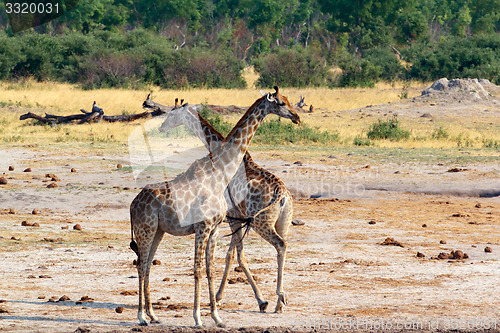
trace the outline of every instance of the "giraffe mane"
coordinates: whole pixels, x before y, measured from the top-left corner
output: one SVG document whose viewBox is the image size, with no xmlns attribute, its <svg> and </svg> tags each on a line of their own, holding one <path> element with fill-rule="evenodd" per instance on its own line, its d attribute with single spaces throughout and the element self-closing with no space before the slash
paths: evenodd
<svg viewBox="0 0 500 333">
<path fill-rule="evenodd" d="M 242 123 L 247 119 L 249 115 L 264 98 L 266 98 L 266 96 L 263 96 L 255 101 L 252 106 L 248 109 L 244 115 L 233 128 L 223 141 L 224 143 L 228 141 L 229 138 L 240 128 Z"/>
<path fill-rule="evenodd" d="M 224 136 L 219 132 L 205 119 L 200 115 L 198 114 L 200 122 L 205 126 L 214 134 L 222 141 L 224 140 Z"/>
</svg>

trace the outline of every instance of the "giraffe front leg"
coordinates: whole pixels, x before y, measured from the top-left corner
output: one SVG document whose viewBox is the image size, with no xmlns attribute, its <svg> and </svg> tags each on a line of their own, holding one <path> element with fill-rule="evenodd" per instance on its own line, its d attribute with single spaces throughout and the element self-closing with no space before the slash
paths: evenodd
<svg viewBox="0 0 500 333">
<path fill-rule="evenodd" d="M 224 290 L 225 289 L 229 273 L 234 258 L 235 250 L 235 246 L 234 237 L 232 237 L 228 251 L 226 255 L 225 262 L 225 267 L 224 271 L 219 288 L 217 292 L 216 297 L 217 305 L 220 305 L 220 302 L 223 296 Z"/>
<path fill-rule="evenodd" d="M 215 286 L 213 278 L 214 274 L 214 253 L 217 240 L 218 236 L 218 230 L 216 226 L 210 236 L 206 249 L 206 270 L 208 282 L 209 289 L 209 293 L 211 312 L 211 316 L 214 321 L 218 327 L 226 327 L 219 316 L 218 312 L 216 299 L 215 292 Z"/>
<path fill-rule="evenodd" d="M 200 227 L 196 230 L 195 241 L 194 270 L 195 289 L 194 294 L 193 317 L 195 321 L 195 326 L 199 328 L 203 327 L 200 310 L 201 279 L 201 275 L 203 258 L 209 238 L 210 234 L 210 230 L 208 230 L 204 227 Z"/>
<path fill-rule="evenodd" d="M 145 294 L 146 312 L 150 319 L 152 324 L 157 324 L 161 322 L 154 313 L 151 300 L 149 284 L 149 278 L 151 266 L 155 253 L 162 238 L 165 232 L 158 230 L 155 235 L 153 242 L 150 248 L 147 265 L 146 264 L 147 274 L 145 274 L 145 279 L 144 283 L 145 287 Z"/>
</svg>

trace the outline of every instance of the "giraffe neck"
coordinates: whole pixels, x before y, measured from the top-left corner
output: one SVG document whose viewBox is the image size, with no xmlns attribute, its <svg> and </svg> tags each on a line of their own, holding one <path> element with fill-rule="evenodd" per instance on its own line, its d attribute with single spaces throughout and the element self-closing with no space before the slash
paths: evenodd
<svg viewBox="0 0 500 333">
<path fill-rule="evenodd" d="M 201 116 L 199 115 L 197 111 L 193 109 L 189 109 L 188 111 L 183 113 L 183 123 L 192 130 L 195 135 L 201 140 L 209 152 L 213 152 L 220 146 L 224 139 L 222 135 Z"/>
<path fill-rule="evenodd" d="M 268 113 L 268 108 L 265 97 L 262 97 L 254 103 L 240 120 L 222 143 L 221 147 L 212 152 L 215 169 L 222 173 L 223 179 L 228 183 L 231 178 L 233 177 L 242 161 L 248 147 L 259 125 Z"/>
</svg>

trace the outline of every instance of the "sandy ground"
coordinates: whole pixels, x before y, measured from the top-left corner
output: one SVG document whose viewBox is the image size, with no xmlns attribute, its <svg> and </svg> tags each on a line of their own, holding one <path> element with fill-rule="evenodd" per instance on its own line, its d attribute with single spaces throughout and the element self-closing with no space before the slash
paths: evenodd
<svg viewBox="0 0 500 333">
<path fill-rule="evenodd" d="M 289 301 L 283 314 L 272 313 L 276 302 L 276 254 L 274 248 L 252 232 L 245 241 L 245 250 L 250 267 L 264 296 L 270 303 L 267 313 L 261 313 L 242 272 L 231 270 L 232 283 L 227 286 L 219 313 L 229 329 L 217 329 L 209 316 L 207 281 L 202 284 L 202 316 L 208 331 L 215 332 L 398 331 L 500 331 L 500 167 L 497 159 L 473 159 L 478 150 L 456 150 L 465 158 L 441 158 L 434 156 L 401 157 L 397 149 L 383 156 L 367 156 L 370 148 L 335 149 L 320 155 L 290 150 L 253 152 L 254 160 L 285 180 L 294 197 L 294 217 L 305 224 L 290 227 L 284 282 Z M 10 332 L 194 332 L 192 315 L 194 238 L 165 236 L 155 257 L 162 262 L 152 268 L 151 290 L 157 313 L 163 324 L 141 327 L 137 325 L 137 272 L 132 262 L 136 255 L 128 248 L 130 238 L 129 205 L 142 184 L 135 181 L 125 150 L 43 147 L 34 145 L 0 148 L 0 171 L 9 183 L 0 187 L 0 249 L 1 253 L 0 306 L 0 330 Z M 229 238 L 220 237 L 216 254 L 217 282 L 222 273 Z M 422 113 L 431 108 L 435 118 L 442 109 L 429 99 L 414 99 Z M 396 106 L 386 105 L 348 112 L 382 113 Z M 485 109 L 472 111 L 488 117 L 499 112 L 492 101 Z M 466 259 L 437 259 L 457 249 L 468 255 Z M 221 235 L 229 234 L 229 227 L 222 225 Z M 393 238 L 392 245 L 383 245 L 387 238 Z M 55 182 L 58 187 L 46 188 Z M 78 223 L 82 230 L 73 229 Z"/>
<path fill-rule="evenodd" d="M 241 281 L 228 285 L 221 309 L 221 316 L 232 330 L 242 327 L 300 331 L 324 328 L 357 330 L 375 328 L 410 329 L 485 328 L 500 328 L 500 200 L 498 196 L 480 197 L 469 191 L 479 184 L 485 189 L 499 189 L 500 169 L 493 163 L 459 165 L 467 171 L 447 172 L 456 165 L 397 162 L 356 162 L 347 154 L 293 164 L 270 152 L 254 154 L 255 159 L 285 179 L 295 196 L 295 218 L 304 221 L 306 225 L 291 227 L 288 238 L 289 245 L 285 274 L 285 288 L 290 299 L 284 314 L 260 313 L 249 284 Z M 0 282 L 0 329 L 6 331 L 71 332 L 78 329 L 103 332 L 139 330 L 157 332 L 166 330 L 190 331 L 193 324 L 192 314 L 193 280 L 192 275 L 193 237 L 165 237 L 156 255 L 162 264 L 152 268 L 152 292 L 162 324 L 144 328 L 137 327 L 136 310 L 137 273 L 132 263 L 135 255 L 128 247 L 129 233 L 128 206 L 137 192 L 131 172 L 115 168 L 118 163 L 125 163 L 127 157 L 121 154 L 103 153 L 83 155 L 76 150 L 57 151 L 29 148 L 2 149 L 0 167 L 9 181 L 0 191 L 0 240 L 2 251 L 2 278 Z M 272 310 L 276 302 L 275 289 L 276 262 L 274 249 L 253 232 L 244 243 L 250 266 Z M 218 277 L 222 272 L 228 238 L 221 238 L 216 256 Z M 470 257 L 464 260 L 435 260 L 439 253 L 461 250 Z M 202 314 L 207 327 L 213 327 L 207 302 L 207 289 L 204 281 Z M 429 189 L 440 189 L 439 183 L 463 189 L 463 193 L 429 193 Z M 55 174 L 59 179 L 57 188 L 48 188 L 47 173 Z M 403 247 L 381 245 L 388 236 L 402 243 Z M 22 222 L 39 223 L 39 227 L 21 226 Z M 232 271 L 230 278 L 244 277 L 243 273 Z M 78 302 L 87 295 L 93 302 Z M 223 225 L 221 235 L 228 234 L 228 227 Z M 122 314 L 115 312 L 116 307 L 124 307 Z M 72 229 L 78 222 L 83 230 Z M 15 171 L 7 171 L 9 165 L 15 166 Z M 70 300 L 58 301 L 62 296 L 67 296 Z M 418 259 L 417 251 L 426 256 Z M 22 171 L 31 166 L 31 173 Z M 484 252 L 490 246 L 492 253 Z"/>
</svg>

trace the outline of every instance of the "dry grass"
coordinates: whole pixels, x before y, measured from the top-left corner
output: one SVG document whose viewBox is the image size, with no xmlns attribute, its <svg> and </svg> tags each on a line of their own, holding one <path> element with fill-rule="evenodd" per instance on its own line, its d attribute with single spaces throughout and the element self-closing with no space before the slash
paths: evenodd
<svg viewBox="0 0 500 333">
<path fill-rule="evenodd" d="M 141 105 L 149 91 L 117 89 L 83 90 L 74 85 L 49 82 L 40 83 L 32 80 L 26 80 L 21 82 L 13 83 L 6 82 L 0 83 L 0 129 L 0 143 L 39 143 L 84 142 L 125 144 L 130 133 L 135 129 L 139 122 L 128 124 L 106 124 L 65 125 L 56 127 L 42 126 L 31 126 L 31 121 L 19 121 L 19 115 L 29 111 L 40 114 L 47 112 L 60 115 L 75 114 L 82 108 L 89 110 L 94 100 L 109 115 L 138 113 L 143 111 Z M 316 111 L 312 114 L 300 114 L 304 124 L 337 133 L 341 137 L 340 144 L 351 145 L 356 137 L 365 136 L 370 124 L 376 121 L 377 117 L 363 117 L 355 111 L 343 111 L 367 106 L 399 101 L 403 84 L 379 83 L 374 89 L 344 88 L 340 89 L 312 88 L 300 89 L 284 88 L 282 92 L 287 96 L 292 104 L 298 101 L 300 96 L 304 96 L 307 104 L 313 104 Z M 484 138 L 500 143 L 500 128 L 492 126 L 488 119 L 482 122 L 473 122 L 457 117 L 431 123 L 423 119 L 400 119 L 402 127 L 411 130 L 411 139 L 403 142 L 380 141 L 375 144 L 384 147 L 451 148 L 459 146 L 482 147 Z M 152 86 L 154 100 L 170 106 L 176 97 L 182 98 L 192 104 L 204 103 L 216 105 L 227 105 L 250 106 L 260 95 L 259 90 L 251 87 L 258 77 L 252 69 L 246 69 L 244 75 L 251 88 L 232 90 L 220 89 L 162 90 Z M 413 83 L 408 92 L 409 97 L 417 96 L 429 84 Z M 432 133 L 441 126 L 447 130 L 448 138 L 432 139 Z M 241 115 L 236 114 L 225 117 L 231 123 L 235 123 Z"/>
</svg>

